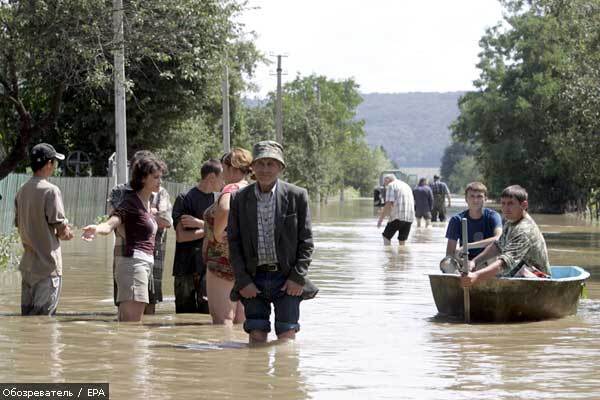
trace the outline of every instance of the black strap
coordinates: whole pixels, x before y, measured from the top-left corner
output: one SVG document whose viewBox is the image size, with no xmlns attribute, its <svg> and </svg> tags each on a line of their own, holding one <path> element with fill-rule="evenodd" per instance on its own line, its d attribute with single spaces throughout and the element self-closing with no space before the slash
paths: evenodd
<svg viewBox="0 0 600 400">
<path fill-rule="evenodd" d="M 522 260 L 509 272 L 508 276 L 510 277 L 514 277 L 519 270 L 526 264 L 524 260 Z"/>
</svg>

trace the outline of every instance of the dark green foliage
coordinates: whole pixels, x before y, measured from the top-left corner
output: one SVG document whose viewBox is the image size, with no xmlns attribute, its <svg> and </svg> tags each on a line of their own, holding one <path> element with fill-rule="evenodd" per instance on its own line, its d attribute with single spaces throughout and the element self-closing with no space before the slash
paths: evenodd
<svg viewBox="0 0 600 400">
<path fill-rule="evenodd" d="M 480 79 L 474 82 L 478 90 L 462 97 L 460 101 L 461 114 L 453 126 L 455 140 L 479 145 L 478 160 L 491 193 L 496 195 L 508 184 L 521 184 L 530 191 L 532 209 L 550 212 L 563 212 L 587 197 L 591 188 L 598 185 L 598 162 L 600 119 L 600 71 L 599 52 L 600 1 L 596 0 L 538 0 L 525 3 L 520 1 L 503 1 L 508 12 L 505 27 L 498 26 L 490 29 L 480 41 L 482 49 L 478 66 L 481 71 Z"/>
<path fill-rule="evenodd" d="M 177 165 L 171 178 L 188 179 L 182 170 L 190 167 L 191 158 L 204 157 L 212 147 L 203 138 L 220 136 L 221 102 L 221 79 L 225 64 L 229 66 L 233 138 L 242 133 L 236 124 L 240 94 L 246 87 L 243 76 L 252 74 L 255 65 L 261 58 L 252 41 L 245 38 L 235 18 L 244 5 L 236 0 L 130 0 L 124 2 L 126 74 L 127 82 L 127 120 L 128 154 L 142 148 L 156 151 Z M 25 147 L 32 141 L 44 140 L 52 142 L 62 151 L 84 150 L 93 158 L 92 172 L 98 176 L 106 173 L 107 159 L 114 150 L 114 114 L 112 69 L 112 1 L 68 1 L 0 2 L 0 21 L 5 29 L 0 31 L 0 138 L 7 153 L 22 145 L 21 137 L 26 139 Z M 23 116 L 31 115 L 29 124 L 40 128 L 31 134 L 23 131 Z M 186 137 L 188 133 L 202 133 L 194 138 Z M 201 159 L 193 161 L 196 170 Z"/>
</svg>

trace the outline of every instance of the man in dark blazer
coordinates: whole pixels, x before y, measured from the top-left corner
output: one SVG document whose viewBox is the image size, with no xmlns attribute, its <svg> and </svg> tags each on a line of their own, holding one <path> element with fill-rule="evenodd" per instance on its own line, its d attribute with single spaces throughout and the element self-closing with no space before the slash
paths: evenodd
<svg viewBox="0 0 600 400">
<path fill-rule="evenodd" d="M 298 323 L 300 300 L 314 297 L 318 290 L 307 277 L 313 246 L 310 212 L 306 190 L 278 179 L 285 166 L 282 145 L 273 141 L 261 141 L 254 146 L 252 166 L 257 182 L 242 189 L 232 197 L 228 223 L 228 234 L 230 262 L 235 274 L 235 284 L 231 294 L 231 301 L 241 300 L 245 308 L 246 319 L 244 326 L 251 343 L 265 343 L 271 328 L 269 320 L 272 302 L 275 309 L 275 331 L 279 339 L 293 339 L 300 327 Z"/>
</svg>

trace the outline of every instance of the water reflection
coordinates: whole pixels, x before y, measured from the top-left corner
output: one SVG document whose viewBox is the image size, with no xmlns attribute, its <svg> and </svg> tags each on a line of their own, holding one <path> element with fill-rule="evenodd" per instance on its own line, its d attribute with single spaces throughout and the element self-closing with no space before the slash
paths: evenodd
<svg viewBox="0 0 600 400">
<path fill-rule="evenodd" d="M 0 273 L 0 381 L 23 381 L 109 382 L 112 399 L 275 398 L 279 399 L 338 398 L 473 399 L 522 398 L 600 398 L 600 381 L 595 367 L 600 361 L 600 285 L 594 275 L 600 276 L 600 228 L 563 216 L 534 216 L 546 233 L 552 264 L 581 265 L 593 274 L 588 286 L 589 299 L 581 301 L 578 315 L 564 319 L 524 324 L 471 324 L 437 319 L 426 273 L 436 271 L 445 250 L 445 224 L 436 223 L 430 228 L 413 229 L 405 247 L 383 245 L 371 201 L 313 207 L 316 250 L 310 274 L 321 290 L 317 298 L 301 305 L 301 329 L 296 342 L 259 347 L 247 347 L 247 336 L 240 327 L 213 326 L 206 315 L 174 314 L 172 276 L 173 242 L 169 243 L 163 287 L 166 302 L 159 304 L 156 315 L 145 317 L 143 325 L 117 323 L 113 304 L 109 240 L 91 244 L 71 243 L 65 244 L 65 287 L 56 318 L 19 316 L 20 280 L 18 273 Z"/>
</svg>

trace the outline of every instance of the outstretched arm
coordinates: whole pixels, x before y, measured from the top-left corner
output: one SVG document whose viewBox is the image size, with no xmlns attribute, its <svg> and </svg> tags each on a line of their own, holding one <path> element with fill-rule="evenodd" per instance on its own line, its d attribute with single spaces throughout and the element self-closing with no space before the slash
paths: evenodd
<svg viewBox="0 0 600 400">
<path fill-rule="evenodd" d="M 82 239 L 88 241 L 93 240 L 97 234 L 103 235 L 107 235 L 114 231 L 121 223 L 120 217 L 113 215 L 105 222 L 98 225 L 89 225 L 83 228 Z"/>
</svg>

